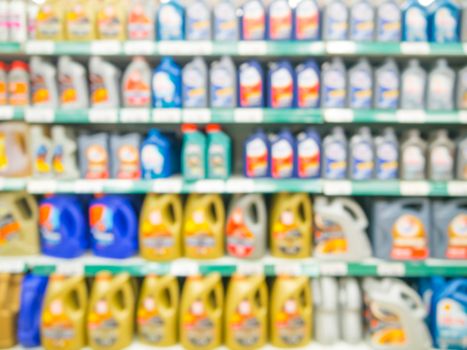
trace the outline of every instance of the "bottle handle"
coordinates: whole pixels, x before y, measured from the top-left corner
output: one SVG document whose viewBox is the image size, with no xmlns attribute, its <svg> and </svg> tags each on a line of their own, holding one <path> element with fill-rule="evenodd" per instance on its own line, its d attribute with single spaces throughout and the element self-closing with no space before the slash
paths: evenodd
<svg viewBox="0 0 467 350">
<path fill-rule="evenodd" d="M 29 219 L 33 217 L 37 217 L 38 215 L 38 208 L 37 204 L 35 200 L 32 196 L 28 194 L 23 192 L 23 194 L 22 198 L 21 198 L 16 201 L 17 207 L 21 213 L 24 219 Z M 24 208 L 23 206 L 17 204 L 23 200 L 27 207 L 28 208 Z"/>
<path fill-rule="evenodd" d="M 400 284 L 400 288 L 401 288 L 400 292 L 400 296 L 404 301 L 408 301 L 412 303 L 415 307 L 416 308 L 412 311 L 416 314 L 422 317 L 422 318 L 425 317 L 426 312 L 425 311 L 425 307 L 422 300 L 419 295 L 418 293 L 408 286 Z"/>
<path fill-rule="evenodd" d="M 73 230 L 71 236 L 73 237 L 77 237 L 81 231 L 85 230 L 85 219 L 80 211 L 74 206 L 70 206 L 65 209 L 70 213 L 71 216 L 75 218 L 75 230 Z"/>
<path fill-rule="evenodd" d="M 124 232 L 123 237 L 128 237 L 130 234 L 130 232 L 134 232 L 135 227 L 130 227 L 132 220 L 133 215 L 134 217 L 134 212 L 126 205 L 124 205 L 120 204 L 117 208 L 116 213 L 120 212 L 126 224 L 125 230 L 121 230 Z"/>
<path fill-rule="evenodd" d="M 344 210 L 345 210 L 354 218 L 361 222 L 361 228 L 366 228 L 368 225 L 368 219 L 363 210 L 357 203 L 353 201 L 346 198 L 341 198 L 340 201 L 342 202 Z"/>
</svg>

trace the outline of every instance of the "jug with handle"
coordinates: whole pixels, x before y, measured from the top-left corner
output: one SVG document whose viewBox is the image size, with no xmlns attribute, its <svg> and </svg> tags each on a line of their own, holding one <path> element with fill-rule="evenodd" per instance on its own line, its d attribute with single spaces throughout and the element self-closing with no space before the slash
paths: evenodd
<svg viewBox="0 0 467 350">
<path fill-rule="evenodd" d="M 14 123 L 4 123 L 0 124 L 0 177 L 26 177 L 32 175 L 32 163 L 30 149 L 29 127 L 26 124 L 13 122 Z"/>
<path fill-rule="evenodd" d="M 17 318 L 20 306 L 20 291 L 22 279 L 22 275 L 14 274 L 0 273 L 0 348 L 11 348 L 16 344 Z"/>
</svg>

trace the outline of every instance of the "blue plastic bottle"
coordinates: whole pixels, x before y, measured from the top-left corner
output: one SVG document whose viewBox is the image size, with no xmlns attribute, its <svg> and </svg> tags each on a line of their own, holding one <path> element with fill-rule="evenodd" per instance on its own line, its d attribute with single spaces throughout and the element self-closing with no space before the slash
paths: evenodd
<svg viewBox="0 0 467 350">
<path fill-rule="evenodd" d="M 268 78 L 268 107 L 273 108 L 291 108 L 295 106 L 295 87 L 296 85 L 295 72 L 289 61 L 282 61 L 277 63 L 271 63 L 269 67 Z"/>
<path fill-rule="evenodd" d="M 203 0 L 193 0 L 188 2 L 186 9 L 186 32 L 185 34 L 186 40 L 196 41 L 199 40 L 211 40 L 211 16 L 210 9 L 207 3 Z"/>
<path fill-rule="evenodd" d="M 374 37 L 375 12 L 373 6 L 369 1 L 365 0 L 360 0 L 353 3 L 350 12 L 350 39 L 354 41 L 372 41 Z"/>
<path fill-rule="evenodd" d="M 287 0 L 273 0 L 270 4 L 268 9 L 267 22 L 267 36 L 269 40 L 289 40 L 292 38 L 293 30 L 293 15 L 292 10 Z"/>
<path fill-rule="evenodd" d="M 213 10 L 213 22 L 214 20 L 213 29 L 213 35 L 215 40 L 220 41 L 237 41 L 239 36 L 238 21 L 236 12 L 236 8 L 231 0 L 222 0 L 218 1 Z"/>
<path fill-rule="evenodd" d="M 348 143 L 343 128 L 339 127 L 335 127 L 330 134 L 323 139 L 323 161 L 322 166 L 323 178 L 337 180 L 345 179 L 347 174 L 347 167 Z"/>
<path fill-rule="evenodd" d="M 262 67 L 258 61 L 254 60 L 240 64 L 238 78 L 238 106 L 241 107 L 257 107 L 255 108 L 263 107 L 264 103 L 264 83 L 263 85 L 264 77 Z"/>
<path fill-rule="evenodd" d="M 388 0 L 379 4 L 377 9 L 376 20 L 376 40 L 382 42 L 399 42 L 401 39 L 401 11 L 398 2 L 394 0 Z"/>
<path fill-rule="evenodd" d="M 157 15 L 157 34 L 158 40 L 184 40 L 185 28 L 185 13 L 184 7 L 180 4 L 178 0 L 170 0 L 167 2 L 161 2 Z"/>
<path fill-rule="evenodd" d="M 399 161 L 399 145 L 397 137 L 393 128 L 384 128 L 382 135 L 375 137 L 375 177 L 380 180 L 386 180 L 397 179 L 398 175 Z"/>
<path fill-rule="evenodd" d="M 356 134 L 352 136 L 350 143 L 349 156 L 349 177 L 354 180 L 368 180 L 372 178 L 375 169 L 374 160 L 374 144 L 370 129 L 367 127 L 362 127 Z"/>
<path fill-rule="evenodd" d="M 373 100 L 372 96 L 373 92 L 373 75 L 372 68 L 367 59 L 360 59 L 353 67 L 348 70 L 348 107 L 354 109 L 371 109 Z"/>
<path fill-rule="evenodd" d="M 346 99 L 347 77 L 345 65 L 340 58 L 334 58 L 331 62 L 327 62 L 322 65 L 321 76 L 321 104 L 323 108 L 344 108 L 346 105 Z"/>
<path fill-rule="evenodd" d="M 320 103 L 320 72 L 318 64 L 313 60 L 309 60 L 304 63 L 297 66 L 295 70 L 296 78 L 296 88 L 295 92 L 296 106 L 299 108 L 318 108 Z"/>
<path fill-rule="evenodd" d="M 92 248 L 94 255 L 107 258 L 123 259 L 128 258 L 136 254 L 138 250 L 138 215 L 134 204 L 129 196 L 115 195 L 107 195 L 94 198 L 91 202 L 89 208 L 89 218 L 92 237 Z"/>
<path fill-rule="evenodd" d="M 46 197 L 40 201 L 39 206 L 40 217 L 39 224 L 42 250 L 43 254 L 60 258 L 75 258 L 84 254 L 88 246 L 88 235 L 87 216 L 83 207 L 77 196 L 69 195 L 59 195 Z"/>
<path fill-rule="evenodd" d="M 429 9 L 429 37 L 431 42 L 442 43 L 455 43 L 460 41 L 460 21 L 461 13 L 459 5 L 455 2 L 451 0 L 439 0 L 433 2 Z"/>
<path fill-rule="evenodd" d="M 296 140 L 295 165 L 295 176 L 299 178 L 306 178 L 308 179 L 319 178 L 321 173 L 321 140 L 320 136 L 316 130 L 312 128 L 308 128 L 303 132 L 299 133 Z"/>
<path fill-rule="evenodd" d="M 155 69 L 152 81 L 153 101 L 153 107 L 158 108 L 180 108 L 182 105 L 182 71 L 179 65 L 176 64 L 172 58 L 166 57 L 162 59 L 162 60 L 160 65 Z"/>
<path fill-rule="evenodd" d="M 279 134 L 271 136 L 270 141 L 271 156 L 270 167 L 271 177 L 277 179 L 290 178 L 294 176 L 294 167 L 296 148 L 295 139 L 289 129 L 282 129 Z"/>
<path fill-rule="evenodd" d="M 21 346 L 27 348 L 41 346 L 40 335 L 40 322 L 42 310 L 42 303 L 46 290 L 48 281 L 48 277 L 44 276 L 28 275 L 23 278 L 21 289 L 20 306 L 18 321 L 17 335 L 18 341 Z"/>
<path fill-rule="evenodd" d="M 402 7 L 402 40 L 409 42 L 428 42 L 428 25 L 427 10 L 424 6 L 420 4 L 418 0 L 408 0 Z"/>
<path fill-rule="evenodd" d="M 261 0 L 249 0 L 245 3 L 244 3 L 241 9 L 240 25 L 241 31 L 241 40 L 264 40 L 266 36 L 266 11 Z"/>
<path fill-rule="evenodd" d="M 247 138 L 244 145 L 244 173 L 246 177 L 253 178 L 261 178 L 268 177 L 270 172 L 270 144 L 267 136 L 262 129 L 258 129 L 255 133 Z"/>
<path fill-rule="evenodd" d="M 148 134 L 147 138 L 143 142 L 141 148 L 141 171 L 143 179 L 150 179 L 165 178 L 171 176 L 175 168 L 175 164 L 173 164 L 173 159 L 172 152 L 174 152 L 174 146 L 172 140 L 157 129 L 151 129 Z"/>
<path fill-rule="evenodd" d="M 301 0 L 297 5 L 293 14 L 294 21 L 293 25 L 294 33 L 294 40 L 319 40 L 320 36 L 320 23 L 321 19 L 319 6 L 315 0 Z"/>
<path fill-rule="evenodd" d="M 208 108 L 208 69 L 204 59 L 200 57 L 196 57 L 184 66 L 182 74 L 183 88 L 183 106 L 186 108 Z"/>
</svg>

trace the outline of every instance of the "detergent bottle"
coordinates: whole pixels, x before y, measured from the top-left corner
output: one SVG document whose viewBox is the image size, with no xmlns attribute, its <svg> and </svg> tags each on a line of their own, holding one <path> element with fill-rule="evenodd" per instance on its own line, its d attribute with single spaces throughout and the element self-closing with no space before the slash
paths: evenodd
<svg viewBox="0 0 467 350">
<path fill-rule="evenodd" d="M 86 71 L 83 65 L 74 61 L 68 56 L 60 56 L 58 63 L 58 76 L 60 95 L 60 107 L 64 109 L 85 109 L 89 107 L 89 102 L 88 98 L 89 94 L 88 89 L 88 85 Z"/>
<path fill-rule="evenodd" d="M 448 181 L 453 179 L 454 175 L 455 153 L 455 143 L 449 139 L 449 135 L 447 129 L 440 129 L 435 131 L 428 146 L 428 178 L 435 181 Z"/>
<path fill-rule="evenodd" d="M 426 157 L 427 149 L 427 145 L 425 141 L 421 139 L 420 131 L 416 129 L 412 129 L 405 133 L 405 136 L 402 141 L 400 149 L 401 149 L 401 179 L 406 180 L 422 180 L 426 179 L 426 175 L 427 161 Z"/>
<path fill-rule="evenodd" d="M 402 41 L 415 42 L 428 42 L 428 17 L 427 8 L 421 4 L 418 0 L 407 0 L 402 6 L 401 10 L 402 12 Z"/>
<path fill-rule="evenodd" d="M 115 40 L 122 41 L 126 40 L 126 17 L 127 9 L 124 3 L 119 0 L 104 0 L 96 5 L 96 26 L 98 39 L 103 40 Z"/>
<path fill-rule="evenodd" d="M 144 40 L 151 41 L 155 39 L 155 24 L 154 22 L 156 10 L 154 1 L 138 0 L 131 0 L 129 6 L 127 18 L 127 36 L 129 40 Z"/>
<path fill-rule="evenodd" d="M 40 332 L 40 322 L 42 310 L 42 305 L 46 290 L 48 281 L 48 277 L 29 274 L 24 276 L 21 287 L 21 295 L 18 319 L 18 329 L 17 336 L 19 344 L 25 348 L 38 347 L 41 345 Z"/>
<path fill-rule="evenodd" d="M 427 104 L 427 108 L 431 110 L 453 110 L 454 108 L 455 80 L 456 80 L 455 73 L 448 65 L 447 60 L 443 59 L 439 59 L 429 75 L 428 79 Z"/>
<path fill-rule="evenodd" d="M 320 29 L 321 19 L 320 10 L 318 4 L 315 0 L 301 0 L 296 6 L 293 15 L 293 24 L 294 34 L 293 38 L 296 40 L 320 40 Z"/>
<path fill-rule="evenodd" d="M 73 129 L 64 127 L 65 126 L 54 125 L 51 130 L 51 133 L 53 145 L 52 157 L 51 161 L 52 169 L 55 178 L 66 179 L 75 179 L 79 177 L 79 171 L 77 163 L 77 151 L 78 147 L 76 143 L 76 138 Z"/>
<path fill-rule="evenodd" d="M 314 250 L 313 255 L 319 259 L 353 261 L 359 261 L 371 257 L 372 253 L 370 243 L 365 231 L 368 226 L 368 220 L 363 210 L 354 200 L 346 198 L 337 198 L 315 197 L 314 214 Z"/>
<path fill-rule="evenodd" d="M 463 66 L 465 67 L 458 71 L 457 90 L 457 108 L 461 110 L 467 110 L 467 66 Z M 467 20 L 467 16 L 466 14 L 466 18 Z"/>
<path fill-rule="evenodd" d="M 321 76 L 321 106 L 324 108 L 344 108 L 346 105 L 346 98 L 347 80 L 346 69 L 343 62 L 340 58 L 334 58 L 331 62 L 327 62 L 322 65 Z"/>
<path fill-rule="evenodd" d="M 219 273 L 213 273 L 204 277 L 199 275 L 187 277 L 183 290 L 180 307 L 180 323 L 179 328 L 180 342 L 184 349 L 192 350 L 196 350 L 201 348 L 205 350 L 212 350 L 217 348 L 221 345 L 224 302 L 224 294 L 221 276 Z"/>
<path fill-rule="evenodd" d="M 120 105 L 120 92 L 119 85 L 121 73 L 117 67 L 109 62 L 105 61 L 99 57 L 91 57 L 89 64 L 91 99 L 92 108 L 118 108 Z"/>
<path fill-rule="evenodd" d="M 376 200 L 373 204 L 373 215 L 372 230 L 374 251 L 376 257 L 389 260 L 404 260 L 408 261 L 423 260 L 429 257 L 430 253 L 430 208 L 428 199 L 418 198 L 409 198 L 389 201 L 384 199 Z"/>
<path fill-rule="evenodd" d="M 322 167 L 323 177 L 326 179 L 344 179 L 347 174 L 347 156 L 348 152 L 347 145 L 347 139 L 345 135 L 343 127 L 334 127 L 331 133 L 324 138 L 323 143 L 323 160 Z"/>
<path fill-rule="evenodd" d="M 262 129 L 258 129 L 255 133 L 247 138 L 244 145 L 244 161 L 245 159 L 244 172 L 245 176 L 251 178 L 261 178 L 268 177 L 270 173 L 270 142 L 268 137 Z"/>
<path fill-rule="evenodd" d="M 293 19 L 292 10 L 287 0 L 272 0 L 269 5 L 268 11 L 267 22 L 267 30 L 268 34 L 267 36 L 269 40 L 289 40 L 292 38 L 293 30 Z"/>
<path fill-rule="evenodd" d="M 295 193 L 291 194 L 285 193 L 279 193 L 274 196 L 272 204 L 272 209 L 270 219 L 270 239 L 271 245 L 270 247 L 272 256 L 293 259 L 306 258 L 311 255 L 312 239 L 312 204 L 308 195 L 304 193 Z"/>
<path fill-rule="evenodd" d="M 347 277 L 339 280 L 339 303 L 341 314 L 340 318 L 341 324 L 340 328 L 342 333 L 342 340 L 348 344 L 359 344 L 363 339 L 363 327 L 362 320 L 363 306 L 362 293 L 358 282 L 356 278 Z M 327 290 L 325 290 L 326 294 Z"/>
<path fill-rule="evenodd" d="M 27 12 L 27 2 L 23 0 L 13 1 L 9 3 L 9 10 L 8 8 L 10 25 L 9 28 L 9 33 L 10 41 L 15 42 L 23 42 L 27 40 L 27 30 L 28 24 L 26 12 Z"/>
<path fill-rule="evenodd" d="M 382 134 L 375 137 L 374 141 L 375 147 L 375 177 L 380 180 L 390 180 L 397 179 L 399 175 L 399 146 L 397 137 L 393 128 L 385 128 Z"/>
<path fill-rule="evenodd" d="M 123 76 L 122 85 L 122 91 L 123 107 L 128 107 L 149 108 L 151 105 L 151 68 L 145 59 L 141 57 L 134 57 L 132 61 L 125 71 Z"/>
<path fill-rule="evenodd" d="M 32 57 L 30 62 L 32 103 L 35 107 L 39 107 L 58 108 L 59 103 L 56 68 L 51 63 L 46 61 L 41 58 L 35 56 Z"/>
<path fill-rule="evenodd" d="M 144 179 L 152 179 L 169 177 L 173 174 L 176 165 L 174 161 L 173 153 L 175 153 L 174 149 L 175 145 L 173 143 L 171 138 L 163 134 L 157 129 L 150 129 L 147 138 L 141 143 L 141 177 Z"/>
<path fill-rule="evenodd" d="M 41 125 L 34 125 L 30 127 L 31 147 L 32 148 L 33 174 L 34 177 L 49 177 L 53 175 L 52 173 L 51 162 L 53 147 L 53 143 L 50 134 L 49 130 L 45 127 Z"/>
<path fill-rule="evenodd" d="M 291 108 L 296 105 L 295 101 L 296 79 L 295 73 L 290 62 L 286 61 L 269 64 L 268 83 L 268 107 L 273 108 Z M 279 2 L 283 0 L 275 0 Z"/>
<path fill-rule="evenodd" d="M 215 61 L 210 65 L 210 106 L 213 108 L 235 108 L 237 105 L 237 71 L 233 60 L 227 56 L 223 56 L 219 61 Z"/>
<path fill-rule="evenodd" d="M 183 69 L 182 77 L 183 85 L 183 104 L 184 108 L 208 108 L 208 69 L 204 60 L 200 57 L 195 57 L 191 62 L 187 63 Z"/>
<path fill-rule="evenodd" d="M 16 345 L 17 321 L 20 305 L 20 294 L 22 279 L 22 275 L 17 275 L 2 273 L 0 275 L 0 323 L 2 326 L 0 329 L 0 348 L 11 348 Z"/>
<path fill-rule="evenodd" d="M 81 134 L 78 139 L 78 143 L 80 164 L 81 177 L 87 179 L 106 179 L 110 177 L 110 154 L 109 149 L 110 147 L 109 134 L 101 132 L 103 133 L 87 134 Z"/>
<path fill-rule="evenodd" d="M 237 195 L 232 198 L 229 208 L 225 231 L 226 233 L 226 247 L 227 253 L 231 256 L 242 259 L 258 259 L 263 257 L 266 251 L 267 227 L 267 211 L 265 201 L 263 196 L 258 194 L 247 194 L 243 195 Z"/>
<path fill-rule="evenodd" d="M 28 64 L 22 61 L 15 60 L 11 63 L 10 68 L 7 79 L 8 79 L 8 86 L 7 90 L 8 96 L 8 104 L 12 106 L 24 107 L 30 105 L 30 87 L 29 68 Z"/>
<path fill-rule="evenodd" d="M 349 12 L 347 7 L 344 1 L 340 0 L 334 0 L 326 3 L 325 7 L 323 11 L 323 31 L 322 36 L 323 40 L 327 41 L 331 41 L 348 40 L 348 32 Z"/>
<path fill-rule="evenodd" d="M 224 256 L 224 241 L 225 213 L 224 204 L 220 195 L 214 194 L 191 194 L 188 198 L 185 208 L 183 233 L 185 257 L 196 259 L 214 259 Z"/>
<path fill-rule="evenodd" d="M 310 284 L 308 277 L 302 276 L 297 277 L 285 276 L 278 276 L 275 280 L 272 289 L 270 311 L 271 345 L 284 348 L 294 348 L 306 346 L 311 341 L 312 327 L 312 306 Z"/>
<path fill-rule="evenodd" d="M 372 68 L 367 59 L 360 59 L 348 72 L 348 107 L 354 109 L 371 109 L 373 100 L 372 96 L 373 90 L 373 75 Z"/>
<path fill-rule="evenodd" d="M 226 337 L 225 343 L 228 348 L 234 350 L 259 349 L 266 345 L 268 336 L 268 317 L 267 313 L 268 307 L 268 292 L 265 277 L 260 275 L 246 276 L 238 274 L 234 274 L 231 278 L 228 286 L 225 304 L 225 326 L 224 326 Z"/>
<path fill-rule="evenodd" d="M 254 107 L 259 108 L 264 106 L 264 96 L 263 71 L 259 62 L 254 60 L 252 61 L 246 62 L 240 65 L 239 69 L 238 86 L 238 107 Z"/>
<path fill-rule="evenodd" d="M 138 249 L 138 222 L 137 211 L 129 198 L 124 196 L 113 195 L 95 197 L 90 203 L 89 208 L 89 222 L 91 234 L 91 245 L 94 255 L 107 258 L 122 259 L 128 258 L 137 253 Z"/>
<path fill-rule="evenodd" d="M 375 167 L 375 155 L 374 144 L 370 129 L 367 127 L 363 127 L 358 130 L 358 133 L 353 136 L 350 141 L 350 152 L 349 177 L 354 180 L 367 180 L 373 178 Z"/>
<path fill-rule="evenodd" d="M 67 40 L 74 41 L 90 41 L 96 39 L 95 16 L 95 9 L 93 6 L 93 2 L 89 0 L 71 0 L 66 2 L 65 11 L 65 35 Z"/>
<path fill-rule="evenodd" d="M 236 12 L 237 10 L 233 2 L 229 0 L 219 0 L 215 5 L 213 11 L 213 32 L 214 40 L 219 41 L 237 41 L 239 38 L 239 33 L 238 22 Z"/>
<path fill-rule="evenodd" d="M 41 343 L 45 350 L 78 350 L 83 348 L 86 344 L 86 334 L 85 327 L 88 298 L 85 277 L 81 276 L 66 277 L 59 274 L 53 274 L 50 278 L 47 288 L 42 307 L 41 324 Z"/>
<path fill-rule="evenodd" d="M 401 14 L 400 7 L 398 2 L 394 0 L 383 0 L 378 6 L 376 10 L 376 40 L 380 42 L 400 42 L 401 38 Z"/>
<path fill-rule="evenodd" d="M 230 177 L 231 173 L 231 164 L 232 146 L 230 137 L 226 133 L 222 131 L 220 125 L 216 124 L 209 124 L 206 129 L 207 135 L 207 144 L 206 148 L 207 152 L 207 177 L 213 179 L 226 179 Z"/>
<path fill-rule="evenodd" d="M 333 277 L 321 277 L 312 280 L 312 286 L 314 309 L 315 316 L 314 329 L 313 333 L 317 342 L 324 345 L 332 345 L 336 343 L 340 340 L 340 327 L 339 318 L 343 316 L 339 314 L 340 289 L 337 279 Z"/>
<path fill-rule="evenodd" d="M 428 16 L 429 24 L 429 37 L 431 42 L 440 43 L 456 43 L 460 41 L 460 7 L 456 1 L 450 0 L 443 0 L 432 2 L 428 10 L 429 12 Z"/>
<path fill-rule="evenodd" d="M 241 28 L 241 40 L 264 40 L 266 37 L 266 11 L 263 5 L 263 2 L 259 0 L 247 0 L 241 8 L 240 26 Z"/>
<path fill-rule="evenodd" d="M 0 62 L 0 105 L 2 106 L 7 104 L 8 100 L 8 94 L 7 87 L 8 83 L 7 72 L 7 66 L 4 62 Z"/>
<path fill-rule="evenodd" d="M 0 194 L 0 256 L 12 256 L 33 255 L 39 253 L 39 235 L 37 226 L 38 218 L 38 210 L 36 202 L 33 196 L 23 192 L 13 192 L 9 193 L 4 193 Z"/>
<path fill-rule="evenodd" d="M 282 129 L 280 133 L 276 135 L 272 135 L 270 138 L 271 150 L 271 178 L 290 178 L 294 176 L 294 162 L 296 155 L 296 144 L 294 138 L 289 129 Z"/>
<path fill-rule="evenodd" d="M 164 57 L 161 62 L 161 64 L 155 69 L 152 80 L 153 107 L 158 108 L 178 108 L 182 107 L 182 74 L 180 66 L 177 65 L 172 58 Z M 170 5 L 170 1 L 169 3 L 163 4 L 160 11 Z"/>
<path fill-rule="evenodd" d="M 350 9 L 350 39 L 354 41 L 372 41 L 374 37 L 375 11 L 373 5 L 369 0 L 354 0 Z"/>
<path fill-rule="evenodd" d="M 141 175 L 140 155 L 141 135 L 138 133 L 130 133 L 126 134 L 112 134 L 110 138 L 110 144 L 111 154 L 114 156 L 111 162 L 111 177 L 121 179 L 140 179 Z"/>
<path fill-rule="evenodd" d="M 210 9 L 207 3 L 203 0 L 193 0 L 188 3 L 186 7 L 186 15 L 185 36 L 186 40 L 192 41 L 207 40 L 211 40 L 211 16 Z"/>
<path fill-rule="evenodd" d="M 295 90 L 296 106 L 299 108 L 318 108 L 320 104 L 320 76 L 319 67 L 315 60 L 310 60 L 297 66 L 295 70 L 296 80 Z"/>
<path fill-rule="evenodd" d="M 157 17 L 156 21 L 157 25 L 157 35 L 158 39 L 162 41 L 167 40 L 185 40 L 185 11 L 183 7 L 178 0 L 169 0 L 171 1 L 164 2 L 160 4 L 159 9 L 157 13 Z"/>
<path fill-rule="evenodd" d="M 29 130 L 27 125 L 23 123 L 8 122 L 0 124 L 0 177 L 23 177 L 30 176 L 33 168 L 31 163 Z"/>
<path fill-rule="evenodd" d="M 59 41 L 64 39 L 64 19 L 63 2 L 60 0 L 46 0 L 40 5 L 37 13 L 35 19 L 35 39 L 40 40 L 48 40 Z"/>
<path fill-rule="evenodd" d="M 171 194 L 148 194 L 145 199 L 142 208 L 139 221 L 139 231 L 140 253 L 142 257 L 148 260 L 159 261 L 166 261 L 175 259 L 181 256 L 182 250 L 182 234 L 183 216 L 182 201 L 179 195 Z"/>
<path fill-rule="evenodd" d="M 299 133 L 296 138 L 295 166 L 295 173 L 296 177 L 301 178 L 315 179 L 320 177 L 321 171 L 321 140 L 320 136 L 314 128 L 308 128 L 303 132 Z"/>
<path fill-rule="evenodd" d="M 171 346 L 176 344 L 177 340 L 177 322 L 179 299 L 179 290 L 177 278 L 173 276 L 165 276 L 147 275 L 144 279 L 141 289 L 137 307 L 137 333 L 141 341 L 148 345 L 155 346 Z"/>
<path fill-rule="evenodd" d="M 459 139 L 457 145 L 457 156 L 456 158 L 457 162 L 456 161 L 457 166 L 456 171 L 457 179 L 463 180 L 467 180 L 467 135 L 465 132 Z"/>
<path fill-rule="evenodd" d="M 200 131 L 198 131 L 196 125 L 190 124 L 184 124 L 182 127 L 183 136 L 182 155 L 182 162 L 181 166 L 182 170 L 182 175 L 186 180 L 193 181 L 206 178 L 207 156 L 206 152 L 207 146 L 207 137 Z"/>
<path fill-rule="evenodd" d="M 113 276 L 107 271 L 102 271 L 97 274 L 93 284 L 92 291 L 90 296 L 87 320 L 87 329 L 89 340 L 89 345 L 92 350 L 119 350 L 128 347 L 132 341 L 134 325 L 135 296 L 130 275 L 125 273 Z"/>
<path fill-rule="evenodd" d="M 386 59 L 383 65 L 375 69 L 374 80 L 374 107 L 377 109 L 389 109 L 393 110 L 398 108 L 400 95 L 400 75 L 398 67 L 393 59 Z"/>
</svg>

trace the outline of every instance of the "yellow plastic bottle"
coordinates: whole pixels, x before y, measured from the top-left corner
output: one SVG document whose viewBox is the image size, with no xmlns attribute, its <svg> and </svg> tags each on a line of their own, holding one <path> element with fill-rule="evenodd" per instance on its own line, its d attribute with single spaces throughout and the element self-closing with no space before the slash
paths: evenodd
<svg viewBox="0 0 467 350">
<path fill-rule="evenodd" d="M 65 24 L 66 32 L 66 39 L 72 41 L 88 41 L 96 39 L 95 5 L 95 1 L 89 0 L 68 0 L 66 3 L 65 13 L 66 25 Z"/>
<path fill-rule="evenodd" d="M 49 281 L 44 299 L 41 320 L 41 341 L 42 345 L 45 350 L 81 350 L 86 344 L 85 320 L 86 315 L 88 298 L 86 284 L 84 276 L 80 276 L 66 277 L 60 274 L 53 274 Z"/>
<path fill-rule="evenodd" d="M 162 276 L 148 275 L 144 280 L 140 294 L 137 310 L 137 332 L 141 341 L 146 344 L 153 346 L 171 346 L 177 344 L 177 329 L 179 294 L 179 290 L 177 278 L 173 276 Z"/>
<path fill-rule="evenodd" d="M 33 196 L 24 192 L 13 192 L 9 193 L 0 193 L 0 256 L 8 256 L 31 255 L 39 253 L 39 249 L 38 216 L 38 209 L 37 204 Z"/>
<path fill-rule="evenodd" d="M 305 258 L 311 256 L 312 238 L 312 206 L 311 201 L 308 195 L 303 193 L 295 193 L 291 194 L 285 193 L 276 194 L 273 200 L 272 211 L 270 219 L 271 253 L 274 256 L 284 258 Z"/>
<path fill-rule="evenodd" d="M 1 273 L 0 276 L 0 348 L 11 348 L 16 344 L 17 324 L 17 318 L 20 306 L 20 294 L 22 278 L 22 275 Z"/>
<path fill-rule="evenodd" d="M 123 349 L 131 344 L 134 332 L 134 319 L 135 297 L 130 275 L 125 273 L 113 277 L 110 272 L 102 271 L 96 277 L 92 289 L 88 314 L 87 325 L 90 347 L 94 350 L 118 350 Z"/>
<path fill-rule="evenodd" d="M 185 209 L 184 228 L 184 245 L 185 255 L 190 258 L 197 259 L 214 259 L 224 256 L 224 236 L 225 214 L 224 204 L 220 195 L 216 194 L 191 194 L 188 198 Z"/>
<path fill-rule="evenodd" d="M 61 0 L 46 0 L 40 7 L 37 13 L 36 18 L 36 40 L 50 40 L 57 41 L 64 40 L 65 36 L 64 35 L 65 30 L 64 19 L 64 10 L 63 5 L 65 2 Z"/>
<path fill-rule="evenodd" d="M 307 277 L 303 276 L 298 277 L 284 276 L 278 276 L 274 283 L 271 296 L 270 319 L 271 345 L 282 348 L 292 348 L 305 346 L 311 341 L 312 327 L 312 307 L 310 282 Z"/>
<path fill-rule="evenodd" d="M 236 274 L 231 278 L 228 286 L 225 309 L 225 343 L 228 348 L 232 350 L 247 350 L 260 349 L 266 344 L 268 336 L 268 322 L 267 318 L 268 300 L 268 294 L 267 287 L 264 276 L 259 275 L 251 276 L 247 276 Z"/>
<path fill-rule="evenodd" d="M 187 278 L 183 290 L 180 313 L 180 342 L 184 349 L 193 350 L 209 350 L 214 349 L 220 346 L 222 341 L 222 323 L 224 296 L 223 287 L 220 274 L 214 273 L 207 276 L 192 276 Z"/>
<path fill-rule="evenodd" d="M 171 194 L 148 194 L 144 201 L 140 216 L 139 233 L 140 253 L 143 258 L 154 261 L 166 261 L 175 259 L 181 256 L 182 241 L 181 238 L 183 221 L 182 202 L 179 195 Z"/>
<path fill-rule="evenodd" d="M 32 161 L 30 147 L 29 127 L 24 123 L 14 123 L 4 123 L 0 124 L 0 177 L 27 177 L 32 175 Z"/>
<path fill-rule="evenodd" d="M 98 6 L 96 21 L 98 39 L 105 40 L 117 40 L 121 41 L 126 40 L 126 10 L 124 5 L 124 1 L 118 0 L 102 0 Z"/>
</svg>

